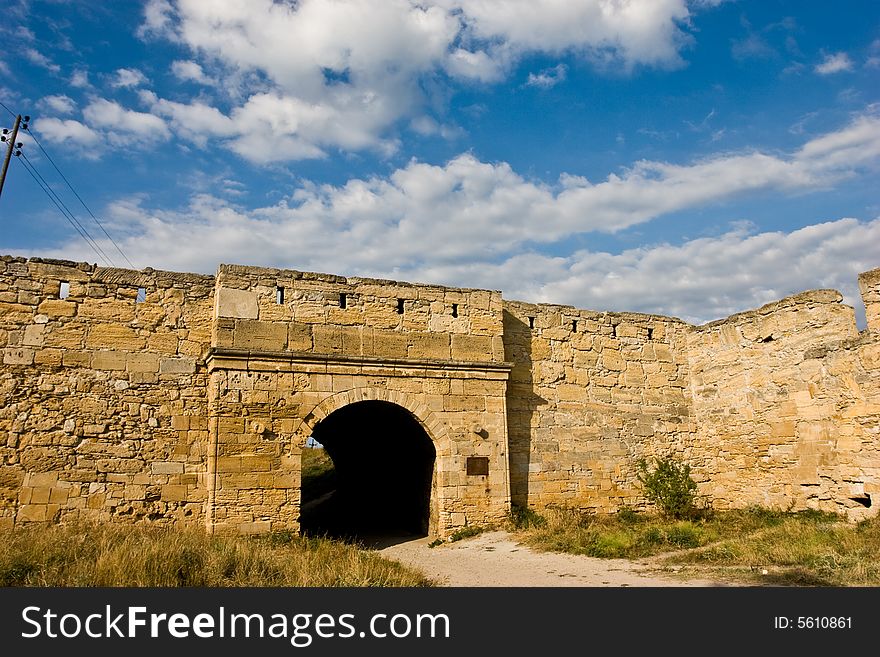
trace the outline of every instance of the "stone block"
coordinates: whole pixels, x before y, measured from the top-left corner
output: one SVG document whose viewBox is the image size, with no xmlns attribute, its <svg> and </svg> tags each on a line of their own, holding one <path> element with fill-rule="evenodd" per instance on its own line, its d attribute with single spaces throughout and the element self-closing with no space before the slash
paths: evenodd
<svg viewBox="0 0 880 657">
<path fill-rule="evenodd" d="M 349 356 L 358 356 L 362 354 L 362 349 L 361 328 L 357 326 L 341 326 L 340 330 L 342 334 L 342 346 L 343 344 L 342 354 Z"/>
<path fill-rule="evenodd" d="M 123 499 L 131 501 L 140 500 L 144 500 L 146 496 L 146 485 L 137 485 L 131 484 L 124 487 Z"/>
<path fill-rule="evenodd" d="M 4 351 L 3 363 L 7 365 L 31 365 L 34 363 L 35 349 L 24 347 L 6 347 Z"/>
<path fill-rule="evenodd" d="M 49 520 L 48 513 L 48 505 L 44 504 L 28 504 L 19 507 L 16 517 L 16 522 L 44 522 Z"/>
<path fill-rule="evenodd" d="M 195 359 L 183 357 L 181 358 L 160 358 L 159 374 L 191 374 L 195 372 Z"/>
<path fill-rule="evenodd" d="M 236 323 L 233 338 L 233 346 L 240 349 L 271 351 L 280 351 L 286 348 L 288 329 L 286 323 L 276 322 L 265 322 L 250 320 L 241 320 Z"/>
<path fill-rule="evenodd" d="M 25 328 L 22 343 L 25 346 L 33 346 L 38 347 L 43 346 L 44 336 L 46 325 L 33 324 Z"/>
<path fill-rule="evenodd" d="M 133 301 L 121 300 L 113 299 L 109 298 L 97 299 L 86 298 L 81 302 L 77 316 L 90 319 L 122 323 L 131 321 L 134 317 L 134 313 L 135 305 Z"/>
<path fill-rule="evenodd" d="M 44 335 L 44 346 L 49 347 L 55 347 L 65 349 L 82 349 L 86 331 L 85 326 L 72 323 L 62 325 L 51 328 L 48 333 Z"/>
<path fill-rule="evenodd" d="M 396 331 L 384 330 L 373 330 L 372 353 L 367 355 L 372 355 L 377 357 L 398 359 L 407 357 L 408 343 L 408 339 L 407 335 Z"/>
<path fill-rule="evenodd" d="M 216 471 L 219 473 L 238 473 L 242 471 L 242 464 L 240 456 L 221 456 L 217 458 L 216 467 Z"/>
<path fill-rule="evenodd" d="M 269 472 L 272 468 L 273 458 L 267 455 L 244 455 L 240 457 L 241 461 L 241 472 Z"/>
<path fill-rule="evenodd" d="M 151 352 L 172 355 L 178 353 L 179 339 L 175 331 L 166 331 L 148 335 L 146 343 L 146 349 Z"/>
<path fill-rule="evenodd" d="M 92 324 L 89 328 L 85 343 L 86 347 L 90 349 L 105 349 L 127 351 L 137 351 L 145 347 L 145 339 L 139 336 L 135 330 L 126 326 L 107 323 L 105 324 Z"/>
<path fill-rule="evenodd" d="M 168 461 L 163 461 L 159 462 L 153 462 L 151 465 L 152 474 L 157 475 L 166 475 L 183 474 L 185 467 L 184 463 Z"/>
<path fill-rule="evenodd" d="M 617 352 L 606 349 L 602 353 L 602 365 L 605 369 L 613 371 L 622 371 L 626 368 L 626 363 Z"/>
<path fill-rule="evenodd" d="M 493 360 L 493 338 L 489 336 L 482 336 L 453 334 L 451 337 L 451 356 L 453 360 L 469 361 L 476 362 L 487 362 Z"/>
<path fill-rule="evenodd" d="M 157 373 L 159 369 L 159 356 L 155 354 L 145 353 L 128 354 L 126 365 L 126 371 L 134 373 Z"/>
<path fill-rule="evenodd" d="M 59 349 L 42 349 L 35 352 L 35 358 L 34 362 L 38 365 L 59 366 L 62 364 L 62 357 L 63 351 Z"/>
<path fill-rule="evenodd" d="M 97 351 L 92 354 L 91 367 L 95 369 L 114 371 L 125 370 L 127 361 L 127 353 L 116 351 Z"/>
<path fill-rule="evenodd" d="M 38 312 L 51 318 L 66 317 L 71 317 L 76 314 L 77 304 L 71 301 L 51 299 L 46 299 L 38 307 Z"/>
<path fill-rule="evenodd" d="M 255 320 L 258 318 L 258 303 L 256 294 L 251 291 L 225 287 L 219 287 L 216 292 L 216 313 L 217 317 L 224 317 Z"/>
<path fill-rule="evenodd" d="M 312 333 L 312 325 L 295 322 L 291 322 L 288 326 L 288 349 L 295 351 L 311 352 L 313 348 Z"/>
<path fill-rule="evenodd" d="M 485 397 L 481 396 L 448 395 L 443 398 L 443 410 L 452 412 L 459 411 L 485 411 Z"/>
<path fill-rule="evenodd" d="M 313 349 L 315 353 L 324 354 L 342 354 L 344 349 L 343 340 L 343 332 L 341 327 L 316 324 L 312 328 L 313 336 Z"/>
<path fill-rule="evenodd" d="M 187 486 L 179 484 L 170 484 L 161 486 L 161 499 L 165 501 L 175 501 L 179 502 L 187 500 Z"/>
<path fill-rule="evenodd" d="M 450 358 L 450 336 L 445 334 L 413 333 L 409 335 L 409 344 L 407 352 L 407 357 L 419 359 L 446 360 Z"/>
<path fill-rule="evenodd" d="M 253 534 L 268 533 L 271 529 L 271 521 L 264 521 L 243 522 L 238 525 L 239 532 L 243 534 Z"/>
<path fill-rule="evenodd" d="M 62 364 L 66 367 L 90 367 L 91 361 L 92 353 L 87 351 L 64 351 L 62 355 Z"/>
</svg>

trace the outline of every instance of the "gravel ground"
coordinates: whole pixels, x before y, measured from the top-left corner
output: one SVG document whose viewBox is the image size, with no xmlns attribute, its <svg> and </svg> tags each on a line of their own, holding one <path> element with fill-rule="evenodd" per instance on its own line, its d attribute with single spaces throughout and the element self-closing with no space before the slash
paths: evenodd
<svg viewBox="0 0 880 657">
<path fill-rule="evenodd" d="M 686 586 L 722 586 L 731 584 L 702 579 L 685 579 L 674 574 L 660 573 L 651 564 L 621 559 L 602 559 L 585 556 L 536 551 L 528 547 L 517 544 L 509 532 L 493 531 L 471 538 L 430 548 L 428 538 L 400 542 L 378 549 L 379 553 L 420 570 L 441 586 L 512 587 L 642 586 L 655 587 Z"/>
</svg>

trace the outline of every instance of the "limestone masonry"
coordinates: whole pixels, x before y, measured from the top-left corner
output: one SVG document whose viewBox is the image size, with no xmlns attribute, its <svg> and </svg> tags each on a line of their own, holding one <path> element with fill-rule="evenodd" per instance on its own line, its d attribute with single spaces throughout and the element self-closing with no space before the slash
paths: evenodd
<svg viewBox="0 0 880 657">
<path fill-rule="evenodd" d="M 691 465 L 700 490 L 718 509 L 756 504 L 785 509 L 814 508 L 844 512 L 853 519 L 876 515 L 880 490 L 880 268 L 858 276 L 869 326 L 859 333 L 852 310 L 833 289 L 806 292 L 701 327 L 657 315 L 585 311 L 570 307 L 503 300 L 500 292 L 227 265 L 214 276 L 104 268 L 77 262 L 0 257 L 0 527 L 81 517 L 104 521 L 197 523 L 213 530 L 252 532 L 299 528 L 301 455 L 310 436 L 319 436 L 357 494 L 374 506 L 407 504 L 423 530 L 445 537 L 459 527 L 501 520 L 513 505 L 563 505 L 604 512 L 644 506 L 633 467 L 642 456 L 673 453 Z"/>
</svg>

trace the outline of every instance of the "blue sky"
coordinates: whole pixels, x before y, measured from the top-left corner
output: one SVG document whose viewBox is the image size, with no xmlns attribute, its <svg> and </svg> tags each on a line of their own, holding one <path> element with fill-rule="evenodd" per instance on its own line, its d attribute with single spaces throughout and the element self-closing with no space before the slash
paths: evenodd
<svg viewBox="0 0 880 657">
<path fill-rule="evenodd" d="M 702 323 L 810 288 L 834 287 L 858 308 L 857 273 L 880 266 L 880 4 L 875 1 L 807 2 L 800 0 L 299 0 L 157 0 L 111 3 L 17 0 L 8 4 L 0 30 L 7 45 L 0 57 L 0 100 L 10 111 L 31 115 L 30 132 L 22 137 L 27 162 L 13 161 L 0 203 L 0 253 L 104 262 L 70 225 L 29 174 L 26 164 L 41 174 L 117 267 L 127 263 L 60 178 L 47 153 L 134 266 L 210 273 L 225 262 L 498 289 L 511 299 L 574 304 L 582 308 L 658 312 Z M 3 125 L 11 128 L 13 116 L 0 107 Z"/>
</svg>

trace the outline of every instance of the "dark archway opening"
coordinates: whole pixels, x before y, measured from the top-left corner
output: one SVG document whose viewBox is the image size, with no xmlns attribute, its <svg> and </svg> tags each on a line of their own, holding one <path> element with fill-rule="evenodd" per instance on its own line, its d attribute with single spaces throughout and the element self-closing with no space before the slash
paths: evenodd
<svg viewBox="0 0 880 657">
<path fill-rule="evenodd" d="M 354 539 L 374 539 L 381 536 L 427 535 L 429 531 L 432 482 L 436 452 L 429 436 L 412 414 L 402 407 L 385 401 L 364 401 L 351 404 L 333 412 L 315 427 L 311 438 L 323 447 L 332 462 L 332 473 L 327 458 L 317 477 L 304 469 L 301 511 L 301 525 L 304 533 Z M 303 463 L 321 462 L 320 456 L 308 454 Z"/>
</svg>

